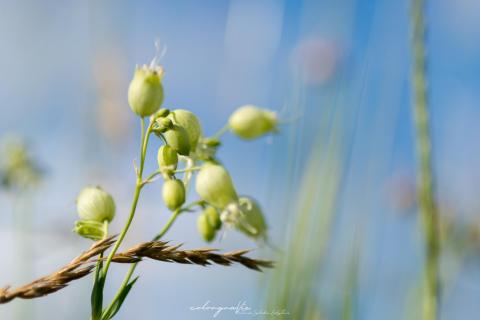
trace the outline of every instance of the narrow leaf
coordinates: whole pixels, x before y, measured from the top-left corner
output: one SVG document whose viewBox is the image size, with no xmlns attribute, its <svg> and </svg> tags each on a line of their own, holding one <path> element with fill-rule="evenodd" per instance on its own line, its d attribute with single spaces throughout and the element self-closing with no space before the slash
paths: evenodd
<svg viewBox="0 0 480 320">
<path fill-rule="evenodd" d="M 108 320 L 113 318 L 117 313 L 120 309 L 125 299 L 129 293 L 129 292 L 137 280 L 138 280 L 139 276 L 137 276 L 126 285 L 121 291 L 119 295 L 112 308 L 113 309 L 110 309 L 108 313 L 104 313 L 102 317 L 102 320 Z"/>
</svg>

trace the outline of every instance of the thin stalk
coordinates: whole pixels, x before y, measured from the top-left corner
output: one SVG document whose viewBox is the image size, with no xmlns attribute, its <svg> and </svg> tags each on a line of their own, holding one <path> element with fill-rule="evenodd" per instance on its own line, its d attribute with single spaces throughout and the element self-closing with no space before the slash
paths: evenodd
<svg viewBox="0 0 480 320">
<path fill-rule="evenodd" d="M 174 211 L 167 222 L 159 233 L 154 237 L 152 241 L 156 241 L 163 237 L 168 231 L 171 227 L 179 215 L 179 214 L 184 210 L 178 209 Z"/>
<path fill-rule="evenodd" d="M 133 199 L 128 219 L 121 232 L 113 248 L 110 252 L 105 262 L 105 266 L 103 269 L 103 276 L 105 277 L 107 273 L 112 259 L 115 254 L 116 253 L 126 234 L 127 233 L 132 221 L 135 214 L 141 190 L 143 186 L 142 180 L 142 176 L 145 162 L 145 156 L 147 148 L 149 138 L 151 130 L 151 126 L 149 126 L 147 132 L 145 132 L 145 119 L 141 117 L 141 141 L 140 166 L 137 175 L 137 180 L 134 192 Z"/>
<path fill-rule="evenodd" d="M 103 251 L 101 254 L 100 252 L 99 258 L 96 264 L 96 270 L 94 279 L 94 283 L 99 280 L 98 279 L 99 271 L 102 267 L 103 255 Z M 104 235 L 102 239 L 104 239 L 108 237 L 108 220 L 105 220 L 103 224 L 103 227 Z"/>
<path fill-rule="evenodd" d="M 212 136 L 209 138 L 218 139 L 230 129 L 229 125 L 227 124 L 223 127 Z"/>
<path fill-rule="evenodd" d="M 182 169 L 175 170 L 174 173 L 183 173 L 188 172 L 197 171 L 201 169 L 201 167 L 197 167 L 199 166 L 195 167 L 190 167 Z"/>
<path fill-rule="evenodd" d="M 430 136 L 428 103 L 426 85 L 425 25 L 423 12 L 425 4 L 424 0 L 413 0 L 411 21 L 413 30 L 412 44 L 414 69 L 413 70 L 413 84 L 414 102 L 413 106 L 414 122 L 416 134 L 415 136 L 418 162 L 417 174 L 418 192 L 418 198 L 421 216 L 423 224 L 425 240 L 426 259 L 424 269 L 424 281 L 423 316 L 423 320 L 433 320 L 438 318 L 439 282 L 439 260 L 440 248 L 438 232 L 438 215 L 434 197 L 434 188 L 432 174 L 431 138 Z"/>
<path fill-rule="evenodd" d="M 127 232 L 130 226 L 134 216 L 138 202 L 141 189 L 141 185 L 137 184 L 135 189 L 132 203 L 129 216 L 127 221 L 122 230 L 114 246 L 106 260 L 104 269 L 103 270 L 103 276 L 106 276 L 109 266 L 114 255 L 117 251 Z"/>
<path fill-rule="evenodd" d="M 145 125 L 145 119 L 141 117 L 141 135 L 140 158 L 140 168 L 135 168 L 136 176 L 136 183 L 129 215 L 127 220 L 118 238 L 108 256 L 101 270 L 101 273 L 96 274 L 94 288 L 92 292 L 96 292 L 97 297 L 95 299 L 99 305 L 97 305 L 91 310 L 100 310 L 100 314 L 92 315 L 92 319 L 97 319 L 101 315 L 104 285 L 108 271 L 110 265 L 113 257 L 119 248 L 127 233 L 135 214 L 141 190 L 144 185 L 142 178 L 145 163 L 145 159 L 149 138 L 152 128 L 152 122 L 146 130 Z M 98 284 L 98 290 L 96 288 Z"/>
<path fill-rule="evenodd" d="M 137 266 L 138 262 L 131 265 L 121 285 L 116 294 L 109 305 L 102 314 L 109 314 L 117 301 L 120 297 L 123 290 L 125 286 L 127 286 Z M 173 224 L 179 215 L 183 210 L 181 209 L 176 209 L 172 214 L 167 222 L 160 232 L 151 240 L 153 241 L 157 241 L 166 234 Z"/>
<path fill-rule="evenodd" d="M 162 173 L 160 170 L 158 170 L 156 171 L 151 174 L 143 181 L 143 185 L 144 185 L 153 181 L 154 178 L 158 176 L 158 175 Z"/>
</svg>

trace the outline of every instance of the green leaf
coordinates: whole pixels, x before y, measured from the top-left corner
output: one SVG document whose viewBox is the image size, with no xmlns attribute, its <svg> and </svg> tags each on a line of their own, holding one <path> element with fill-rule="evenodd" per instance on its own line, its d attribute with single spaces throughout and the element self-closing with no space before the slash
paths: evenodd
<svg viewBox="0 0 480 320">
<path fill-rule="evenodd" d="M 75 222 L 75 226 L 73 230 L 74 232 L 83 237 L 97 241 L 102 239 L 106 236 L 105 233 L 104 224 L 96 221 L 86 220 L 79 220 Z"/>
<path fill-rule="evenodd" d="M 105 278 L 102 274 L 101 271 L 103 267 L 103 263 L 100 259 L 97 264 L 94 279 L 94 285 L 92 289 L 91 300 L 92 320 L 97 320 L 101 319 L 102 314 L 103 300 L 103 290 L 105 282 Z"/>
<path fill-rule="evenodd" d="M 104 320 L 108 320 L 113 318 L 119 310 L 132 287 L 138 279 L 140 277 L 138 276 L 132 280 L 124 287 L 123 287 L 116 300 L 114 304 L 107 314 L 105 311 L 101 319 Z"/>
</svg>

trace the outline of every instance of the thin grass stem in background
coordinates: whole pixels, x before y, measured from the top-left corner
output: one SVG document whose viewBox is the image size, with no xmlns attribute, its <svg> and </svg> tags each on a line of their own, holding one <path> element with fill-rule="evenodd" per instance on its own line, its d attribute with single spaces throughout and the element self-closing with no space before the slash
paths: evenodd
<svg viewBox="0 0 480 320">
<path fill-rule="evenodd" d="M 412 5 L 411 20 L 413 31 L 412 43 L 413 57 L 413 77 L 412 82 L 414 98 L 413 111 L 415 130 L 415 135 L 418 165 L 417 170 L 418 198 L 420 210 L 424 230 L 425 242 L 426 258 L 424 270 L 423 320 L 433 320 L 438 318 L 439 282 L 439 257 L 440 249 L 438 231 L 438 215 L 434 197 L 434 189 L 432 173 L 431 139 L 430 135 L 429 116 L 427 93 L 425 39 L 426 29 L 424 17 L 425 0 L 413 0 Z"/>
</svg>

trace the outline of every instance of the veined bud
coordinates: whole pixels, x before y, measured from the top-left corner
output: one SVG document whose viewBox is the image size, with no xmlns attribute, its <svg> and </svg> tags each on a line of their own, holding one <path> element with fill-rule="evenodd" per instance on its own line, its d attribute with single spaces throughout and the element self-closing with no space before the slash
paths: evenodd
<svg viewBox="0 0 480 320">
<path fill-rule="evenodd" d="M 168 116 L 169 112 L 170 112 L 169 109 L 165 108 L 161 108 L 152 115 L 153 119 L 154 120 L 158 118 L 164 117 Z"/>
<path fill-rule="evenodd" d="M 164 181 L 162 192 L 163 200 L 166 206 L 171 210 L 175 210 L 181 206 L 185 201 L 185 188 L 183 182 L 180 180 L 176 180 L 173 179 Z"/>
<path fill-rule="evenodd" d="M 168 144 L 179 154 L 187 156 L 190 154 L 191 147 L 188 134 L 186 130 L 181 126 L 173 125 L 173 127 L 165 132 L 163 134 Z"/>
<path fill-rule="evenodd" d="M 184 128 L 188 134 L 190 145 L 190 150 L 195 151 L 198 141 L 202 134 L 202 129 L 199 121 L 197 117 L 191 112 L 187 110 L 181 109 L 176 109 L 170 113 L 168 117 L 173 121 L 173 123 Z"/>
<path fill-rule="evenodd" d="M 76 201 L 78 214 L 81 219 L 86 220 L 101 222 L 102 223 L 106 220 L 110 222 L 114 218 L 115 214 L 115 204 L 112 196 L 108 193 L 99 187 L 87 187 L 82 190 L 78 196 Z"/>
<path fill-rule="evenodd" d="M 196 180 L 196 190 L 202 199 L 213 206 L 222 209 L 226 207 L 229 203 L 237 201 L 237 195 L 231 178 L 228 172 L 223 166 L 209 162 L 208 162 L 203 165 L 198 174 Z"/>
<path fill-rule="evenodd" d="M 267 133 L 276 131 L 278 122 L 276 113 L 270 110 L 262 109 L 252 105 L 246 105 L 237 109 L 229 118 L 229 126 L 232 132 L 241 138 L 247 140 L 251 140 L 267 134 Z"/>
<path fill-rule="evenodd" d="M 241 214 L 239 215 L 237 220 L 234 225 L 239 231 L 252 238 L 257 239 L 266 237 L 267 226 L 261 209 L 258 203 L 253 199 L 249 197 L 240 197 L 239 202 Z"/>
<path fill-rule="evenodd" d="M 205 215 L 207 218 L 209 224 L 216 230 L 220 229 L 222 224 L 219 213 L 218 212 L 214 207 L 209 206 L 203 210 L 202 215 Z"/>
<path fill-rule="evenodd" d="M 149 116 L 155 113 L 160 107 L 163 101 L 164 97 L 163 87 L 161 82 L 163 73 L 163 68 L 159 66 L 153 66 L 149 67 L 145 66 L 136 68 L 135 73 L 128 90 L 128 101 L 133 112 L 142 117 Z"/>
<path fill-rule="evenodd" d="M 215 138 L 206 138 L 202 140 L 204 141 L 203 142 L 206 146 L 215 148 L 220 146 L 221 145 L 221 141 L 219 139 Z"/>
<path fill-rule="evenodd" d="M 157 133 L 163 133 L 172 128 L 173 128 L 173 124 L 171 120 L 168 118 L 161 117 L 156 119 L 156 125 L 154 128 L 154 132 Z"/>
<path fill-rule="evenodd" d="M 216 229 L 211 225 L 207 215 L 202 213 L 198 218 L 197 221 L 197 227 L 198 231 L 202 237 L 206 242 L 211 242 L 214 238 L 216 234 Z"/>
<path fill-rule="evenodd" d="M 171 147 L 167 145 L 162 145 L 158 150 L 157 157 L 159 168 L 162 171 L 172 171 L 176 170 L 178 161 L 178 156 L 176 151 Z"/>
</svg>

